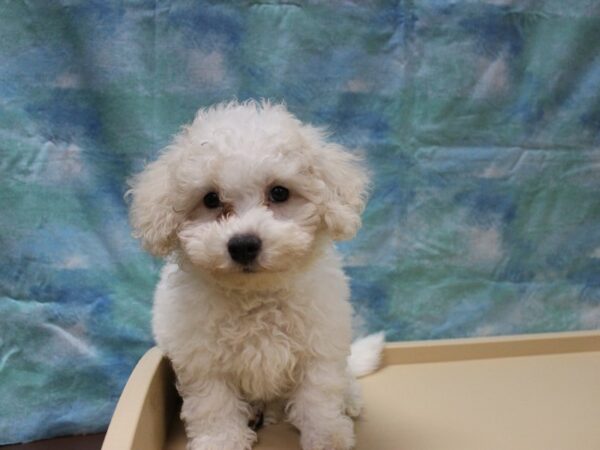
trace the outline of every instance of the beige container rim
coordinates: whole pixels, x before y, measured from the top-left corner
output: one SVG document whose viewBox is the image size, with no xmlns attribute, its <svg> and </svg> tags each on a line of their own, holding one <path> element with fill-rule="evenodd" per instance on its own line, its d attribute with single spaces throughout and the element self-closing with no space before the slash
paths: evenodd
<svg viewBox="0 0 600 450">
<path fill-rule="evenodd" d="M 132 373 L 117 404 L 101 450 L 133 449 L 146 450 L 160 450 L 166 439 L 171 419 L 176 409 L 176 399 L 173 374 L 169 363 L 160 350 L 156 347 L 149 350 L 141 359 Z M 382 367 L 399 364 L 412 364 L 530 356 L 600 351 L 600 330 L 477 338 L 471 338 L 428 341 L 394 342 L 385 345 Z"/>
</svg>

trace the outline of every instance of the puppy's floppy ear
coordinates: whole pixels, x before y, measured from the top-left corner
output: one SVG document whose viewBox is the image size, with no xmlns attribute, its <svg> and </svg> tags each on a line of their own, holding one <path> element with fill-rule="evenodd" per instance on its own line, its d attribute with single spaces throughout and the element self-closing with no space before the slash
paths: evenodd
<svg viewBox="0 0 600 450">
<path fill-rule="evenodd" d="M 163 154 L 155 161 L 146 166 L 144 170 L 129 181 L 131 188 L 125 195 L 132 198 L 130 209 L 130 221 L 134 231 L 134 237 L 141 239 L 143 247 L 155 256 L 166 256 L 177 246 L 176 231 L 181 219 L 173 207 L 174 203 L 171 198 L 171 184 L 168 154 Z"/>
<path fill-rule="evenodd" d="M 361 226 L 361 214 L 364 208 L 367 196 L 368 180 L 368 174 L 360 157 L 351 153 L 340 145 L 332 143 L 324 143 L 318 150 L 316 157 L 316 165 L 320 177 L 326 185 L 324 204 L 323 221 L 334 240 L 344 240 L 351 239 Z"/>
</svg>

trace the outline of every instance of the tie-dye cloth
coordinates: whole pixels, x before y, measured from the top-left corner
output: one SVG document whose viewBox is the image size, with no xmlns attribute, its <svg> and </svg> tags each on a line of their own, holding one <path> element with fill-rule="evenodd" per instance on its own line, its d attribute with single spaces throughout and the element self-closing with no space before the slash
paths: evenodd
<svg viewBox="0 0 600 450">
<path fill-rule="evenodd" d="M 200 107 L 232 97 L 283 100 L 303 120 L 330 127 L 339 143 L 364 149 L 373 172 L 374 188 L 361 233 L 353 242 L 341 244 L 352 283 L 358 333 L 386 329 L 389 339 L 418 339 L 600 328 L 600 4 L 596 1 L 424 0 L 389 2 L 251 2 L 56 0 L 1 2 L 0 13 L 0 443 L 103 430 L 133 364 L 152 343 L 149 324 L 151 297 L 160 264 L 142 252 L 131 236 L 123 197 L 126 177 L 139 170 Z"/>
</svg>

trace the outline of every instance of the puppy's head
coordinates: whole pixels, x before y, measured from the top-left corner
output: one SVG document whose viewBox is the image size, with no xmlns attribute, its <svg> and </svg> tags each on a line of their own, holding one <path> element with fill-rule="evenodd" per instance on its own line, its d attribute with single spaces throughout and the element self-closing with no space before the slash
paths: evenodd
<svg viewBox="0 0 600 450">
<path fill-rule="evenodd" d="M 196 267 L 209 274 L 221 277 L 253 276 L 252 274 L 285 272 L 306 264 L 328 238 L 339 240 L 351 238 L 360 226 L 360 214 L 364 206 L 367 177 L 357 158 L 338 145 L 327 142 L 324 131 L 302 123 L 289 113 L 283 105 L 247 102 L 221 104 L 206 110 L 200 110 L 192 124 L 184 128 L 158 158 L 133 179 L 129 193 L 132 197 L 131 218 L 135 236 L 141 239 L 144 247 L 155 256 L 165 256 L 175 251 Z"/>
</svg>

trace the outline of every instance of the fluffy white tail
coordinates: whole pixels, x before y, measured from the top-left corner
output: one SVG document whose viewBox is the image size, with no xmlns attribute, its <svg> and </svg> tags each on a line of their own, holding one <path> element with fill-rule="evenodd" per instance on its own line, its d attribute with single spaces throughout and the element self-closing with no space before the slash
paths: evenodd
<svg viewBox="0 0 600 450">
<path fill-rule="evenodd" d="M 380 365 L 385 336 L 383 332 L 379 332 L 357 340 L 351 345 L 351 353 L 348 359 L 348 364 L 350 371 L 355 377 L 359 377 L 367 375 L 375 371 Z"/>
</svg>

